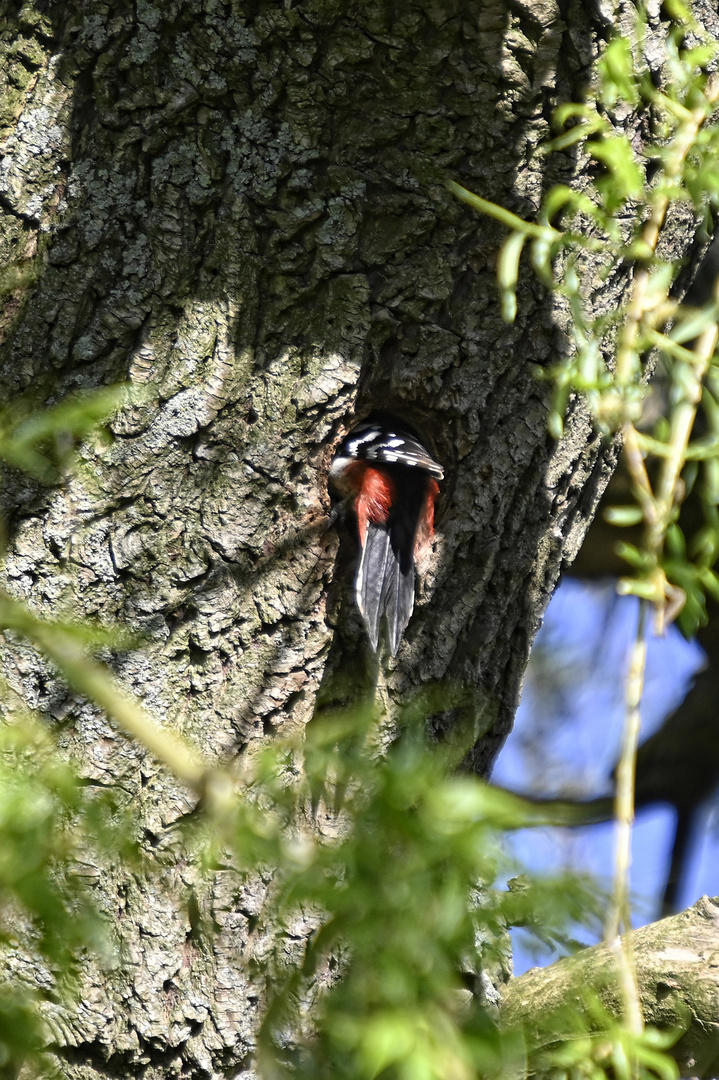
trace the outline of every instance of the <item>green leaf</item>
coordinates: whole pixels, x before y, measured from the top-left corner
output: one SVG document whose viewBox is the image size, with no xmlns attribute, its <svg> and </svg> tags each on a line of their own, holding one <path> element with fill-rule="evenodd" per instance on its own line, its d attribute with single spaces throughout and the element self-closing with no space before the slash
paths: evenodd
<svg viewBox="0 0 719 1080">
<path fill-rule="evenodd" d="M 548 420 L 548 430 L 551 437 L 558 441 L 562 439 L 564 432 L 564 424 L 562 414 L 556 410 L 553 410 L 550 414 Z"/>
<path fill-rule="evenodd" d="M 686 559 L 686 544 L 683 532 L 681 528 L 675 523 L 673 523 L 667 528 L 665 542 L 666 549 L 672 558 L 679 559 Z"/>
<path fill-rule="evenodd" d="M 587 151 L 605 166 L 609 175 L 597 181 L 597 186 L 604 196 L 604 205 L 608 212 L 613 213 L 629 198 L 640 198 L 644 188 L 644 174 L 637 160 L 633 149 L 627 137 L 623 135 L 613 135 L 587 144 Z"/>
<path fill-rule="evenodd" d="M 703 471 L 703 495 L 704 501 L 712 506 L 719 506 L 719 457 L 713 456 L 704 462 Z"/>
<path fill-rule="evenodd" d="M 502 304 L 502 315 L 506 323 L 512 323 L 516 315 L 516 287 L 517 283 L 520 257 L 526 238 L 525 234 L 518 232 L 512 232 L 501 248 L 498 262 L 497 275 Z"/>
<path fill-rule="evenodd" d="M 689 461 L 705 460 L 703 461 L 716 460 L 719 449 L 719 434 L 715 434 L 693 441 L 689 446 L 685 454 L 685 460 Z"/>
<path fill-rule="evenodd" d="M 596 219 L 598 215 L 598 209 L 594 202 L 584 193 L 573 189 L 566 185 L 560 184 L 553 187 L 545 198 L 543 205 L 543 219 L 549 224 L 555 215 L 566 208 L 575 213 L 579 212 L 585 214 L 592 219 Z"/>
<path fill-rule="evenodd" d="M 610 41 L 597 63 L 601 84 L 601 98 L 609 108 L 613 108 L 619 100 L 636 106 L 639 96 L 631 46 L 628 39 L 623 37 L 617 37 Z"/>
<path fill-rule="evenodd" d="M 716 322 L 719 317 L 719 305 L 711 304 L 706 307 L 699 309 L 680 308 L 675 319 L 674 325 L 669 332 L 670 339 L 681 344 L 697 337 L 709 326 Z M 696 358 L 690 352 L 692 359 Z"/>
<path fill-rule="evenodd" d="M 670 289 L 675 275 L 675 269 L 672 263 L 665 263 L 652 266 L 645 292 L 645 309 L 648 310 L 666 301 Z"/>
<path fill-rule="evenodd" d="M 632 544 L 621 541 L 616 545 L 615 551 L 618 555 L 636 569 L 640 571 L 647 571 L 652 567 L 653 563 L 652 557 Z"/>
<path fill-rule="evenodd" d="M 581 121 L 543 146 L 544 152 L 558 152 L 585 140 L 593 134 L 606 132 L 610 130 L 610 126 L 607 120 L 599 115 L 596 110 L 584 105 L 576 103 L 567 103 L 556 108 L 552 117 L 553 127 L 562 129 L 569 119 L 577 119 Z"/>
<path fill-rule="evenodd" d="M 561 233 L 546 225 L 539 225 L 526 221 L 510 211 L 469 191 L 453 181 L 449 181 L 447 186 L 452 193 L 478 211 L 497 220 L 516 232 L 524 233 L 528 237 L 540 237 L 545 235 L 552 239 L 561 239 Z"/>
<path fill-rule="evenodd" d="M 408 1055 L 413 1048 L 416 1040 L 415 1021 L 402 1013 L 386 1011 L 367 1021 L 363 1034 L 361 1050 L 361 1058 L 365 1068 L 364 1075 L 374 1077 L 391 1065 Z"/>
<path fill-rule="evenodd" d="M 620 527 L 625 527 L 634 526 L 640 523 L 643 519 L 643 513 L 639 506 L 633 505 L 618 505 L 605 508 L 603 516 L 608 523 Z"/>
<path fill-rule="evenodd" d="M 664 8 L 668 16 L 672 19 L 678 22 L 691 22 L 692 18 L 691 8 L 681 0 L 664 0 Z"/>
<path fill-rule="evenodd" d="M 0 458 L 12 466 L 22 470 L 45 482 L 53 482 L 56 478 L 56 463 L 65 461 L 75 442 L 83 438 L 103 421 L 109 419 L 123 403 L 139 398 L 128 386 L 119 385 L 68 398 L 57 404 L 34 412 L 28 416 L 16 416 L 16 408 L 7 408 L 0 415 Z"/>
<path fill-rule="evenodd" d="M 634 595 L 651 603 L 655 603 L 659 604 L 663 602 L 663 594 L 653 582 L 645 579 L 631 578 L 619 578 L 617 585 L 617 593 L 620 595 Z"/>
<path fill-rule="evenodd" d="M 705 68 L 714 60 L 717 54 L 717 42 L 707 42 L 686 50 L 682 53 L 682 58 L 687 67 L 692 68 Z"/>
</svg>

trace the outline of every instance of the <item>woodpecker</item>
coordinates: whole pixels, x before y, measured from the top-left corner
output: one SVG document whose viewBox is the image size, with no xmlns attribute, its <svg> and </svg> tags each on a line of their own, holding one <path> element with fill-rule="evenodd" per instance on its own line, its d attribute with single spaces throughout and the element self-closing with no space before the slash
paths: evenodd
<svg viewBox="0 0 719 1080">
<path fill-rule="evenodd" d="M 360 553 L 355 582 L 355 598 L 373 650 L 377 650 L 382 620 L 386 618 L 388 639 L 392 655 L 396 655 L 414 606 L 415 562 L 431 540 L 434 530 L 434 505 L 439 492 L 438 480 L 443 479 L 443 469 L 408 428 L 381 414 L 376 414 L 356 427 L 345 437 L 331 463 L 329 478 L 331 490 L 353 508 L 357 523 Z"/>
</svg>

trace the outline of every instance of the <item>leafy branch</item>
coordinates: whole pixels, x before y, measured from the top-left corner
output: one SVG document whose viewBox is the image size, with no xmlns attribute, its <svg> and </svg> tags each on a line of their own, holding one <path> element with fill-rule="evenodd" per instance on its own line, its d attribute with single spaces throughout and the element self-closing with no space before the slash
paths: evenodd
<svg viewBox="0 0 719 1080">
<path fill-rule="evenodd" d="M 684 609 L 680 625 L 689 634 L 703 620 L 706 592 L 719 598 L 719 581 L 705 548 L 715 557 L 718 549 L 706 533 L 698 561 L 679 557 L 676 523 L 685 486 L 681 477 L 688 460 L 710 463 L 717 460 L 717 411 L 711 386 L 715 371 L 718 296 L 699 311 L 682 305 L 671 294 L 681 263 L 662 257 L 657 248 L 671 207 L 691 204 L 699 225 L 707 218 L 719 193 L 719 125 L 712 120 L 719 98 L 719 78 L 706 72 L 718 49 L 681 4 L 672 5 L 678 22 L 669 32 L 666 45 L 669 79 L 662 90 L 656 88 L 640 56 L 643 28 L 639 21 L 635 50 L 625 37 L 612 39 L 596 66 L 598 86 L 591 102 L 559 107 L 554 121 L 565 130 L 544 149 L 548 151 L 577 147 L 604 167 L 601 175 L 583 192 L 559 184 L 546 195 L 537 223 L 526 221 L 451 182 L 450 189 L 472 207 L 498 220 L 511 229 L 499 255 L 497 274 L 504 318 L 514 319 L 520 254 L 529 243 L 534 270 L 556 294 L 568 300 L 572 316 L 572 348 L 566 359 L 540 376 L 554 382 L 554 397 L 548 428 L 558 439 L 563 433 L 564 414 L 570 394 L 582 393 L 602 431 L 622 434 L 636 504 L 612 509 L 608 517 L 617 525 L 645 524 L 642 544 L 621 543 L 619 550 L 635 572 L 620 580 L 620 592 L 634 594 L 654 604 L 658 626 Z M 613 318 L 591 315 L 582 290 L 581 258 L 588 252 L 601 258 L 605 274 L 633 264 L 634 272 L 628 300 Z M 662 140 L 638 149 L 610 118 L 617 101 L 649 108 Z M 658 364 L 671 384 L 669 417 L 651 435 L 643 430 L 643 411 L 649 371 Z M 707 398 L 711 437 L 690 441 L 698 409 Z M 713 464 L 708 471 L 713 483 L 705 485 L 704 500 L 709 522 L 716 523 L 717 489 Z M 551 224 L 557 216 L 570 221 L 562 230 Z M 649 165 L 656 171 L 651 184 L 646 179 Z M 617 225 L 617 210 L 629 224 Z M 667 537 L 671 532 L 672 549 L 666 552 Z"/>
<path fill-rule="evenodd" d="M 645 26 L 639 17 L 633 46 L 624 36 L 612 39 L 596 66 L 597 87 L 590 103 L 566 105 L 556 111 L 555 122 L 564 129 L 546 149 L 558 151 L 574 146 L 602 165 L 603 172 L 581 193 L 560 184 L 546 195 L 537 224 L 509 215 L 453 182 L 450 187 L 464 202 L 506 224 L 511 231 L 500 252 L 497 274 L 504 318 L 514 319 L 520 254 L 529 242 L 535 271 L 553 292 L 567 300 L 572 316 L 572 350 L 560 364 L 543 376 L 554 383 L 554 400 L 548 426 L 557 439 L 563 435 L 563 418 L 570 395 L 583 394 L 601 431 L 622 438 L 635 504 L 611 509 L 609 516 L 616 525 L 643 525 L 640 544 L 623 543 L 617 547 L 634 572 L 619 580 L 619 592 L 640 598 L 640 613 L 627 676 L 625 722 L 615 801 L 617 828 L 614 889 L 604 934 L 615 955 L 628 1033 L 641 1038 L 643 1024 L 630 938 L 620 941 L 621 925 L 629 932 L 629 875 L 631 832 L 634 813 L 634 775 L 646 654 L 646 608 L 652 604 L 658 630 L 681 613 L 682 628 L 690 634 L 706 617 L 706 593 L 719 600 L 719 581 L 713 565 L 719 552 L 719 504 L 716 388 L 719 288 L 699 311 L 682 305 L 671 294 L 680 264 L 660 253 L 661 236 L 672 207 L 692 206 L 698 227 L 709 217 L 719 193 L 719 127 L 713 119 L 719 97 L 719 79 L 707 73 L 719 47 L 699 26 L 683 3 L 670 4 L 675 23 L 667 35 L 664 87 L 656 89 L 642 54 Z M 628 300 L 616 317 L 592 316 L 582 291 L 581 260 L 588 252 L 602 260 L 605 275 L 631 265 L 634 269 Z M 689 461 L 707 466 L 702 492 L 706 521 L 692 561 L 678 523 L 680 505 L 692 479 L 686 471 Z M 617 103 L 650 109 L 660 140 L 638 149 L 611 117 Z M 670 387 L 668 413 L 650 436 L 644 431 L 643 410 L 649 374 L 658 364 Z M 709 437 L 691 439 L 702 400 L 710 428 Z M 641 1070 L 641 1054 L 635 1046 L 628 1067 L 632 1076 Z M 571 224 L 561 230 L 551 223 L 560 216 Z M 620 208 L 627 223 L 620 228 L 615 217 Z M 650 165 L 656 175 L 648 182 Z"/>
</svg>

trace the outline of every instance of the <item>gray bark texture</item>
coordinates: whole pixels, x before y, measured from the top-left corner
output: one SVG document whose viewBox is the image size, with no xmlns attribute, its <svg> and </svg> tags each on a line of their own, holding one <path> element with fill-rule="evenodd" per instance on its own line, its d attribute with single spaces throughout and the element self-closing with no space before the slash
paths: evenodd
<svg viewBox="0 0 719 1080">
<path fill-rule="evenodd" d="M 719 1059 L 719 898 L 702 897 L 692 908 L 635 931 L 632 943 L 645 1022 L 661 1029 L 682 1033 L 670 1052 L 675 1058 L 683 1076 L 716 1077 Z M 503 994 L 502 1019 L 506 1026 L 523 1025 L 532 1054 L 537 1055 L 565 1032 L 569 1037 L 581 1027 L 580 1017 L 592 1027 L 592 999 L 587 996 L 589 987 L 610 1016 L 621 1018 L 622 1004 L 616 976 L 616 959 L 607 946 L 599 945 L 544 969 L 534 969 L 509 983 Z"/>
<path fill-rule="evenodd" d="M 501 322 L 493 269 L 502 231 L 451 198 L 444 185 L 450 178 L 529 217 L 552 182 L 580 177 L 586 161 L 538 153 L 554 104 L 580 97 L 606 20 L 578 3 L 337 0 L 138 0 L 133 6 L 92 0 L 20 4 L 6 1 L 1 29 L 0 259 L 29 271 L 4 305 L 0 362 L 1 399 L 12 409 L 55 402 L 74 392 L 126 379 L 146 395 L 111 421 L 109 438 L 84 445 L 77 474 L 65 485 L 45 489 L 19 475 L 8 476 L 1 496 L 7 539 L 6 586 L 42 614 L 123 623 L 144 635 L 143 647 L 112 659 L 119 678 L 159 720 L 191 739 L 211 761 L 238 757 L 277 733 L 298 732 L 313 716 L 322 683 L 325 702 L 377 681 L 377 697 L 392 710 L 426 687 L 462 688 L 461 704 L 431 718 L 438 732 L 469 722 L 479 734 L 470 765 L 486 775 L 511 725 L 529 649 L 562 566 L 574 556 L 614 462 L 614 449 L 601 444 L 581 403 L 573 402 L 561 444 L 546 435 L 548 389 L 532 372 L 567 352 L 567 313 L 526 274 L 520 282 L 516 323 Z M 262 990 L 252 965 L 266 947 L 262 881 L 241 884 L 228 872 L 205 879 L 175 853 L 176 827 L 194 803 L 142 748 L 122 738 L 96 709 L 72 695 L 30 648 L 10 638 L 3 644 L 3 674 L 19 699 L 47 720 L 89 784 L 112 785 L 140 814 L 143 842 L 168 868 L 161 886 L 118 866 L 86 866 L 99 902 L 118 928 L 123 963 L 113 973 L 88 969 L 84 1000 L 75 1014 L 48 1012 L 61 1070 L 71 1078 L 241 1075 L 249 1069 Z M 351 596 L 354 551 L 350 531 L 327 530 L 327 471 L 333 448 L 354 419 L 379 406 L 414 423 L 445 468 L 435 549 L 424 571 L 412 620 L 397 660 L 376 662 L 368 652 Z M 617 305 L 629 279 L 619 274 L 595 288 L 597 310 Z M 197 932 L 205 919 L 217 929 L 210 939 Z"/>
</svg>

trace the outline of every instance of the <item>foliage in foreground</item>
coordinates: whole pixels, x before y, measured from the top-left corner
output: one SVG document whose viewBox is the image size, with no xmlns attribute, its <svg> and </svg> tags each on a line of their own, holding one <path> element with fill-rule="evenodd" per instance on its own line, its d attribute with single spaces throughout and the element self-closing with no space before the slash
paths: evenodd
<svg viewBox="0 0 719 1080">
<path fill-rule="evenodd" d="M 208 769 L 203 779 L 205 813 L 182 837 L 185 852 L 203 860 L 208 875 L 219 862 L 226 868 L 229 853 L 238 876 L 270 873 L 272 885 L 262 920 L 275 928 L 276 949 L 269 951 L 261 973 L 266 987 L 265 1017 L 259 1036 L 259 1062 L 262 1076 L 448 1078 L 525 1074 L 528 1054 L 520 1033 L 500 1030 L 492 982 L 508 970 L 506 926 L 519 922 L 570 947 L 564 927 L 597 920 L 602 900 L 591 883 L 572 876 L 548 880 L 525 877 L 519 889 L 503 887 L 511 868 L 500 842 L 505 831 L 551 822 L 552 813 L 455 771 L 465 747 L 431 745 L 420 720 L 430 703 L 416 703 L 389 750 L 377 755 L 377 719 L 366 709 L 314 723 L 304 744 L 283 743 L 266 749 L 237 776 Z M 42 960 L 45 993 L 53 1000 L 64 994 L 69 1012 L 77 982 L 69 978 L 87 950 L 107 952 L 115 928 L 102 924 L 79 871 L 91 845 L 96 861 L 138 858 L 130 839 L 138 823 L 119 818 L 116 803 L 86 790 L 57 757 L 45 732 L 19 714 L 7 728 L 2 750 L 2 793 L 4 858 L 0 866 L 0 889 L 21 933 L 6 932 L 6 945 Z M 567 1074 L 600 1076 L 626 1059 L 649 1062 L 637 1075 L 655 1075 L 651 1032 L 636 1041 L 617 1023 L 601 1026 L 602 1039 L 584 1030 L 586 1054 L 558 1047 L 555 1055 L 542 1050 L 544 1064 Z M 19 998 L 16 975 L 0 1005 L 0 1047 L 5 1065 L 27 1059 L 44 1071 L 42 1011 L 29 982 Z M 298 920 L 315 930 L 290 958 L 285 947 Z M 166 871 L 145 855 L 142 869 L 149 879 Z M 326 836 L 312 826 L 322 819 Z M 674 1075 L 667 1057 L 664 1076 Z"/>
<path fill-rule="evenodd" d="M 617 526 L 640 526 L 638 539 L 616 544 L 631 572 L 618 582 L 618 592 L 639 597 L 639 617 L 625 682 L 625 725 L 616 776 L 615 810 L 617 833 L 613 897 L 605 925 L 606 942 L 618 942 L 621 926 L 630 931 L 629 876 L 635 771 L 646 655 L 646 625 L 651 604 L 658 633 L 674 618 L 688 636 L 708 621 L 707 603 L 719 601 L 719 374 L 719 281 L 695 281 L 689 293 L 692 303 L 682 303 L 674 292 L 682 262 L 664 241 L 667 222 L 693 220 L 695 236 L 711 237 L 719 196 L 719 77 L 716 71 L 719 44 L 704 31 L 682 0 L 670 0 L 663 9 L 672 18 L 664 43 L 662 72 L 653 69 L 644 52 L 649 28 L 641 9 L 630 36 L 615 35 L 596 63 L 593 92 L 587 103 L 562 105 L 554 115 L 560 133 L 549 149 L 577 152 L 592 177 L 583 190 L 556 185 L 544 199 L 537 222 L 528 222 L 454 184 L 453 191 L 476 209 L 503 222 L 510 230 L 497 265 L 505 319 L 514 319 L 520 255 L 529 243 L 534 270 L 571 315 L 572 337 L 566 356 L 539 377 L 553 382 L 554 404 L 549 419 L 550 432 L 561 439 L 565 412 L 571 400 L 588 406 L 596 425 L 607 436 L 620 435 L 632 490 L 630 504 L 610 508 L 606 517 Z M 630 946 L 614 948 L 627 1030 L 641 1038 L 643 1018 Z M 621 281 L 629 269 L 632 275 L 624 303 L 597 311 L 596 280 Z M 655 373 L 652 391 L 662 404 L 660 419 L 652 424 L 646 409 L 650 374 Z M 694 502 L 686 535 L 679 515 L 688 493 Z M 639 118 L 637 131 L 626 131 L 627 114 Z"/>
<path fill-rule="evenodd" d="M 525 880 L 519 889 L 500 887 L 514 871 L 502 853 L 501 836 L 507 830 L 545 822 L 547 813 L 456 771 L 470 740 L 440 747 L 427 742 L 423 719 L 430 710 L 451 705 L 456 689 L 440 686 L 397 719 L 397 739 L 380 754 L 377 719 L 369 709 L 317 719 L 303 744 L 275 743 L 254 760 L 223 770 L 209 770 L 186 743 L 162 728 L 115 683 L 109 670 L 89 655 L 98 649 L 125 649 L 135 644 L 127 637 L 95 627 L 43 620 L 11 596 L 0 592 L 0 622 L 6 635 L 23 638 L 46 656 L 75 691 L 93 700 L 203 799 L 199 823 L 178 839 L 187 854 L 204 862 L 207 875 L 230 855 L 238 876 L 270 872 L 273 886 L 262 921 L 275 928 L 277 944 L 260 973 L 266 988 L 266 1009 L 258 1046 L 263 1076 L 446 1078 L 525 1071 L 521 1033 L 498 1030 L 493 982 L 508 971 L 506 926 L 517 922 L 571 948 L 565 927 L 597 918 L 597 890 L 581 879 Z M 7 971 L 0 995 L 0 1068 L 11 1075 L 23 1064 L 47 1077 L 53 1065 L 42 1053 L 49 1036 L 43 1020 L 43 999 L 72 1011 L 85 956 L 120 964 L 112 948 L 117 929 L 100 916 L 82 871 L 86 861 L 138 867 L 141 824 L 113 793 L 88 787 L 59 755 L 44 724 L 27 714 L 7 686 L 2 695 L 5 724 L 0 742 L 0 921 Z M 70 448 L 118 400 L 116 392 L 86 401 L 76 400 L 35 419 L 30 413 L 6 425 L 0 456 L 31 469 L 41 480 L 56 480 L 54 447 Z M 306 945 L 288 961 L 285 931 L 299 918 L 316 928 Z M 164 876 L 164 866 L 142 857 L 141 873 Z M 61 469 L 71 467 L 64 449 Z M 324 819 L 326 836 L 314 826 Z"/>
</svg>

